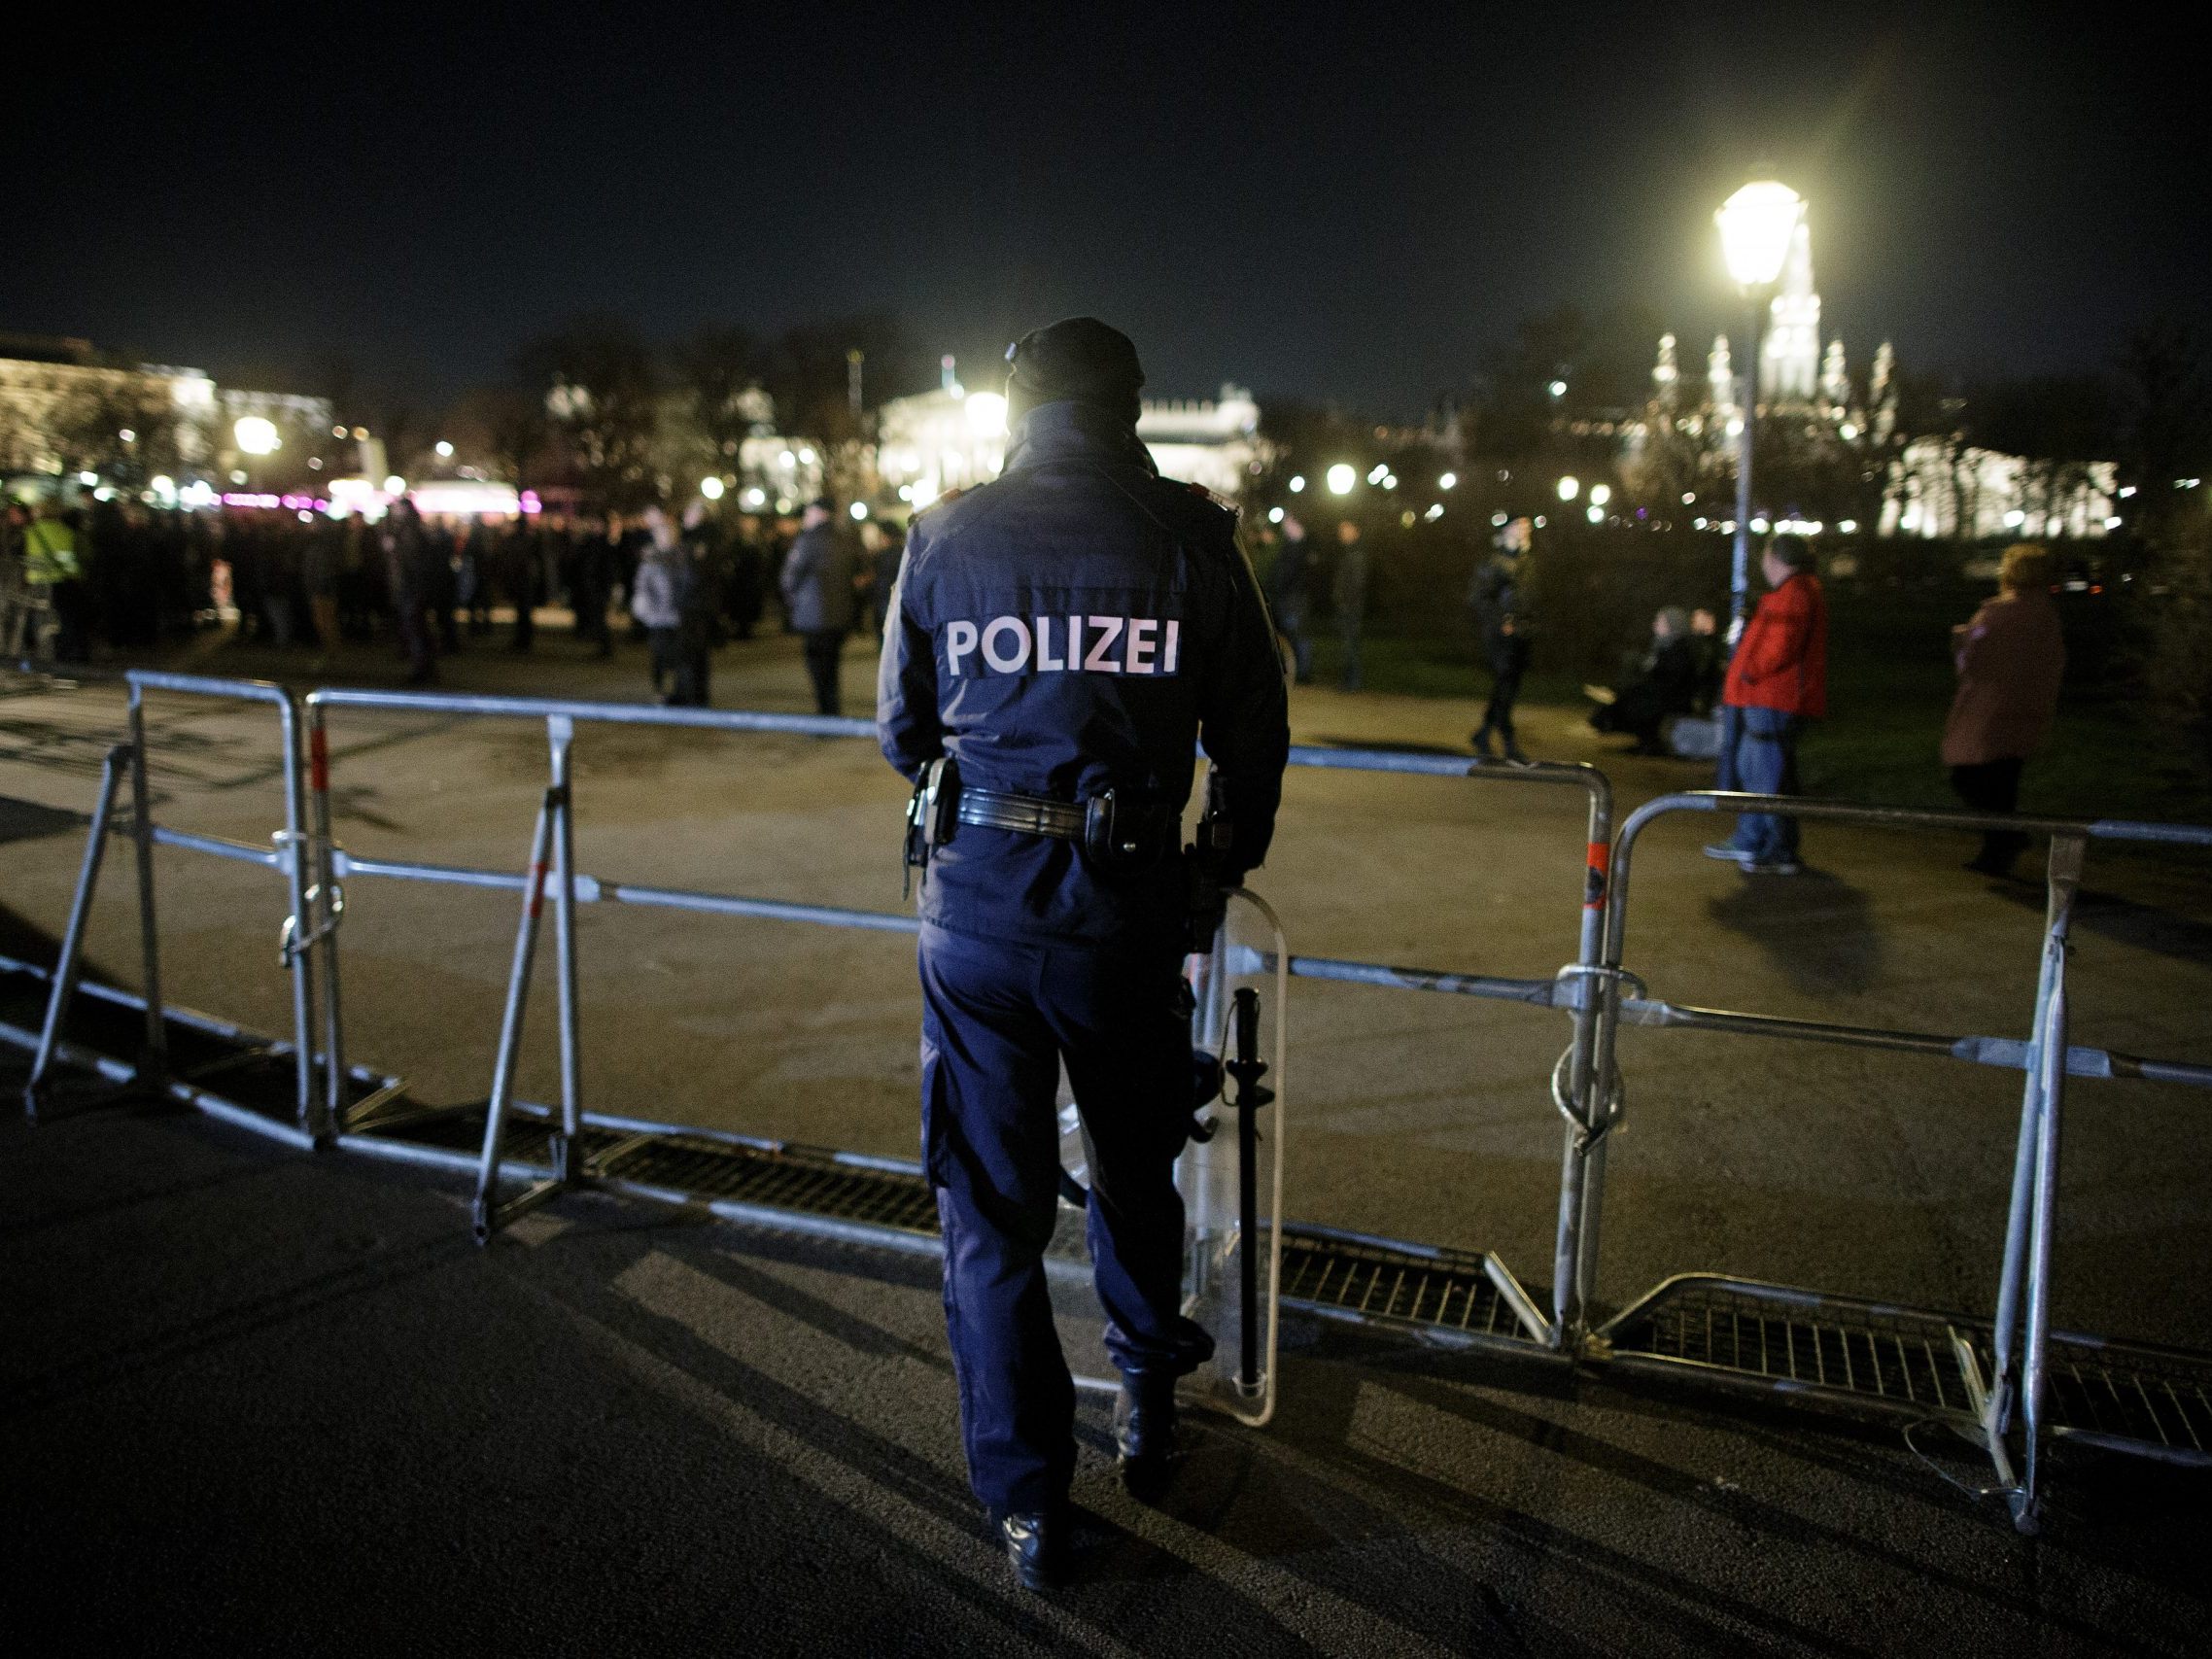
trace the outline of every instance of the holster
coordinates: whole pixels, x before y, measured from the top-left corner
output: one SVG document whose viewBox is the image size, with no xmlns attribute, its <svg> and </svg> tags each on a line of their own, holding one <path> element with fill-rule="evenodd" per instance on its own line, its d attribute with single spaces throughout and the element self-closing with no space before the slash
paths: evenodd
<svg viewBox="0 0 2212 1659">
<path fill-rule="evenodd" d="M 957 769 L 948 755 L 931 762 L 917 778 L 907 809 L 903 854 L 902 898 L 912 895 L 915 870 L 921 870 L 924 883 L 931 852 L 937 845 L 950 839 L 955 826 L 958 792 Z"/>
<path fill-rule="evenodd" d="M 1157 803 L 1123 802 L 1113 787 L 1084 801 L 1085 818 L 1082 847 L 1086 858 L 1100 870 L 1123 874 L 1152 866 L 1171 852 L 1179 814 Z"/>
</svg>

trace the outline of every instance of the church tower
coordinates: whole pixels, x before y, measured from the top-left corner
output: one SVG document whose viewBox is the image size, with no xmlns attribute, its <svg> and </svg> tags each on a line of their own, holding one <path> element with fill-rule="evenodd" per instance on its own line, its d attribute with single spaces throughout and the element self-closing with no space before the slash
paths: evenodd
<svg viewBox="0 0 2212 1659">
<path fill-rule="evenodd" d="M 1715 433 L 1724 434 L 1736 415 L 1736 383 L 1727 334 L 1718 334 L 1715 338 L 1709 360 L 1709 398 L 1712 413 L 1712 425 Z"/>
<path fill-rule="evenodd" d="M 1823 355 L 1819 385 L 1822 409 L 1834 419 L 1842 420 L 1848 411 L 1850 400 L 1850 389 L 1847 369 L 1843 342 L 1838 338 L 1831 338 Z"/>
<path fill-rule="evenodd" d="M 1771 319 L 1761 358 L 1761 392 L 1767 400 L 1778 403 L 1811 403 L 1815 398 L 1820 365 L 1819 328 L 1820 301 L 1814 288 L 1808 225 L 1801 219 L 1794 231 L 1778 292 L 1771 304 Z"/>
<path fill-rule="evenodd" d="M 1673 333 L 1666 333 L 1660 338 L 1657 359 L 1652 372 L 1653 401 L 1660 409 L 1671 413 L 1676 407 L 1679 376 L 1676 362 L 1676 339 Z"/>
<path fill-rule="evenodd" d="M 1884 340 L 1876 354 L 1870 378 L 1868 401 L 1872 418 L 1872 434 L 1876 443 L 1886 445 L 1894 435 L 1898 415 L 1898 397 L 1892 344 Z"/>
</svg>

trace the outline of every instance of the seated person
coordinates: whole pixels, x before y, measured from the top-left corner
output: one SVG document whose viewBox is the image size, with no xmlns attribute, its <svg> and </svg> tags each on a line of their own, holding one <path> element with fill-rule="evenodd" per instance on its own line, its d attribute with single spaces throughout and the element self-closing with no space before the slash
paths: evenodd
<svg viewBox="0 0 2212 1659">
<path fill-rule="evenodd" d="M 1619 688 L 1584 687 L 1600 706 L 1590 716 L 1590 724 L 1599 732 L 1619 732 L 1635 737 L 1632 753 L 1653 755 L 1666 753 L 1660 733 L 1667 718 L 1692 712 L 1698 694 L 1699 666 L 1686 612 L 1679 606 L 1667 606 L 1653 616 L 1651 646 L 1635 664 L 1629 680 Z"/>
</svg>

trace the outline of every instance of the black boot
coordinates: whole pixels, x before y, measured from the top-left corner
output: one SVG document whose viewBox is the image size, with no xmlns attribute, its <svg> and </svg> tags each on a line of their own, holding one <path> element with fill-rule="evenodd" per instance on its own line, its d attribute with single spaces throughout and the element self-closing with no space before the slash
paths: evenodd
<svg viewBox="0 0 2212 1659">
<path fill-rule="evenodd" d="M 1487 723 L 1471 733 L 1469 743 L 1479 757 L 1486 759 L 1496 758 L 1492 741 L 1493 728 Z"/>
<path fill-rule="evenodd" d="M 1021 1587 L 1033 1592 L 1062 1587 L 1069 1579 L 1067 1522 L 1062 1513 L 1032 1513 L 996 1516 L 997 1529 Z"/>
<path fill-rule="evenodd" d="M 1160 1383 L 1126 1377 L 1117 1397 L 1114 1421 L 1119 1471 L 1124 1489 L 1141 1502 L 1154 1503 L 1165 1489 L 1175 1449 L 1177 1409 L 1172 1378 Z"/>
</svg>

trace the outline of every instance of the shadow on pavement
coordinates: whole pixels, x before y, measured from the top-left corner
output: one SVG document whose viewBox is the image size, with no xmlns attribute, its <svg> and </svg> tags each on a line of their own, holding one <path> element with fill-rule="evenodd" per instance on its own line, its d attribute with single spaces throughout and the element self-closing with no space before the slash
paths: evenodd
<svg viewBox="0 0 2212 1659">
<path fill-rule="evenodd" d="M 2165 908 L 2142 904 L 2116 894 L 2085 887 L 2077 893 L 2073 919 L 2076 929 L 2085 929 L 2126 946 L 2175 959 L 2195 962 L 2212 961 L 2212 923 Z M 2046 912 L 2047 892 L 2040 881 L 1990 882 L 1990 892 L 2040 916 Z"/>
<path fill-rule="evenodd" d="M 1774 972 L 1796 990 L 1815 993 L 1858 992 L 1876 984 L 1883 970 L 1884 945 L 1865 892 L 1837 876 L 1808 867 L 1796 877 L 1745 876 L 1722 896 L 1707 901 L 1711 920 L 1758 946 Z"/>
</svg>

